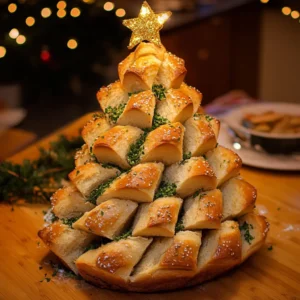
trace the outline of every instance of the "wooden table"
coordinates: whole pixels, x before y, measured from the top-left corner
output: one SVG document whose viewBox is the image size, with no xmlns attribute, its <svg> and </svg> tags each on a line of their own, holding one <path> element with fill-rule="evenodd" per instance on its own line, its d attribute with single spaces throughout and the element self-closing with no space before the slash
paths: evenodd
<svg viewBox="0 0 300 300">
<path fill-rule="evenodd" d="M 168 293 L 148 294 L 120 293 L 96 288 L 82 281 L 57 277 L 53 277 L 50 282 L 40 282 L 46 272 L 50 278 L 53 271 L 47 263 L 52 256 L 49 251 L 37 237 L 37 232 L 43 225 L 43 210 L 49 206 L 40 204 L 29 204 L 14 206 L 13 211 L 10 205 L 0 204 L 0 300 L 46 299 L 91 299 L 112 300 L 119 299 L 123 300 L 174 299 L 267 299 L 300 299 L 300 173 L 270 172 L 243 167 L 241 174 L 258 189 L 257 209 L 268 218 L 271 226 L 267 241 L 261 250 L 238 268 L 212 281 L 197 287 Z M 62 133 L 70 136 L 78 134 L 78 129 L 82 127 L 91 115 L 87 115 L 11 158 L 15 162 L 20 162 L 25 158 L 34 159 L 38 154 L 37 146 L 47 147 L 49 141 L 57 139 L 57 134 Z M 271 244 L 274 250 L 267 250 Z M 40 265 L 44 268 L 39 270 Z"/>
</svg>

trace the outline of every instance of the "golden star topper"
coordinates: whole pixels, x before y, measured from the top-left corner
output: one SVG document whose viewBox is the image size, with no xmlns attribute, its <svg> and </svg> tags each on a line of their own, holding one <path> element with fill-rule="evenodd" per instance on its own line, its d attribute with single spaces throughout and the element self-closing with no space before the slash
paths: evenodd
<svg viewBox="0 0 300 300">
<path fill-rule="evenodd" d="M 145 40 L 153 43 L 157 45 L 157 46 L 161 46 L 161 43 L 159 31 L 162 29 L 163 25 L 168 19 L 172 13 L 168 11 L 169 12 L 164 12 L 155 14 L 149 5 L 146 1 L 144 1 L 141 8 L 138 18 L 128 19 L 123 21 L 123 25 L 132 30 L 132 34 L 130 40 L 128 48 L 131 49 L 137 45 L 141 42 Z"/>
</svg>

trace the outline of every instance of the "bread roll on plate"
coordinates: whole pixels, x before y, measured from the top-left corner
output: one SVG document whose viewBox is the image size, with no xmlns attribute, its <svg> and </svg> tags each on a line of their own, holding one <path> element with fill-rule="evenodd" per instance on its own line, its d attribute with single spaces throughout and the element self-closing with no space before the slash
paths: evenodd
<svg viewBox="0 0 300 300">
<path fill-rule="evenodd" d="M 141 204 L 137 213 L 133 226 L 132 236 L 161 236 L 170 237 L 174 236 L 175 230 L 175 226 L 177 222 L 179 213 L 182 203 L 182 199 L 173 197 L 165 197 L 154 200 L 156 201 L 149 203 Z"/>
<path fill-rule="evenodd" d="M 192 195 L 197 191 L 201 189 L 206 190 L 210 190 L 216 188 L 216 183 L 217 183 L 215 174 L 210 166 L 206 160 L 202 157 L 193 157 L 179 163 L 174 164 L 166 168 L 164 175 L 163 181 L 176 184 L 176 193 L 182 198 Z"/>
<path fill-rule="evenodd" d="M 183 224 L 184 228 L 189 230 L 202 229 L 215 229 L 221 227 L 222 209 L 222 194 L 220 190 L 214 189 L 215 190 L 204 192 L 200 192 L 190 197 L 184 201 L 184 207 Z"/>
<path fill-rule="evenodd" d="M 132 201 L 115 199 L 111 199 L 102 203 L 96 207 L 92 210 L 86 213 L 72 225 L 74 229 L 82 230 L 101 236 L 111 239 L 119 235 L 123 230 L 127 228 L 128 224 L 131 219 L 137 208 L 138 204 Z"/>
<path fill-rule="evenodd" d="M 99 162 L 104 163 L 108 163 L 113 164 L 122 168 L 125 169 L 131 168 L 127 161 L 127 154 L 131 145 L 139 138 L 143 131 L 137 127 L 129 126 L 115 126 L 98 137 L 93 146 L 93 152 Z"/>
<path fill-rule="evenodd" d="M 158 290 L 178 289 L 184 286 L 188 280 L 195 274 L 197 267 L 197 259 L 199 250 L 201 243 L 201 232 L 184 231 L 180 231 L 172 238 L 158 238 L 153 242 L 140 262 L 135 269 L 133 274 L 131 277 L 131 285 L 133 290 L 138 291 L 145 291 L 152 292 Z"/>
<path fill-rule="evenodd" d="M 110 287 L 116 289 L 126 287 L 130 275 L 135 265 L 137 264 L 152 240 L 151 238 L 135 237 L 129 237 L 129 238 L 109 243 L 100 247 L 97 249 L 88 251 L 81 256 L 76 261 L 76 265 L 81 276 L 86 280 L 102 287 Z"/>
<path fill-rule="evenodd" d="M 219 186 L 231 178 L 239 175 L 240 170 L 242 165 L 242 161 L 240 157 L 235 153 L 231 150 L 226 148 L 219 145 L 214 149 L 206 153 L 206 157 L 210 165 L 217 177 L 217 186 Z"/>
<path fill-rule="evenodd" d="M 59 257 L 61 261 L 75 273 L 78 274 L 78 270 L 77 269 L 74 261 L 83 253 L 86 248 L 95 238 L 95 236 L 89 233 L 73 229 L 68 226 L 63 224 L 59 221 L 57 221 L 39 231 L 38 235 L 49 248 L 53 252 Z"/>
<path fill-rule="evenodd" d="M 72 182 L 77 188 L 84 196 L 84 197 L 88 198 L 91 192 L 99 186 L 99 185 L 107 180 L 120 174 L 120 171 L 116 168 L 108 168 L 105 166 L 94 162 L 90 162 L 83 165 L 75 168 L 69 175 L 69 177 Z"/>
<path fill-rule="evenodd" d="M 220 126 L 220 122 L 214 118 L 207 115 L 195 114 L 190 118 L 186 121 L 184 125 L 186 129 L 186 132 L 184 138 L 184 153 L 191 153 L 192 156 L 200 156 L 206 153 L 206 152 L 215 148 L 217 144 L 217 140 Z"/>
<path fill-rule="evenodd" d="M 182 160 L 182 152 L 184 132 L 184 127 L 181 123 L 177 122 L 176 123 L 166 124 L 159 127 L 149 133 L 145 141 L 144 146 L 144 152 L 140 158 L 140 162 L 144 162 L 157 161 L 164 163 L 166 166 L 179 161 Z"/>
<path fill-rule="evenodd" d="M 223 196 L 223 216 L 222 220 L 233 219 L 241 216 L 252 211 L 254 208 L 257 195 L 256 189 L 250 184 L 241 178 L 239 177 L 234 177 L 225 182 L 220 188 L 222 192 Z"/>
<path fill-rule="evenodd" d="M 157 102 L 157 113 L 161 116 L 167 119 L 171 122 L 179 122 L 183 123 L 184 122 L 193 115 L 193 103 L 190 97 L 184 93 L 180 90 L 176 89 L 170 89 L 166 94 L 166 99 Z"/>
<path fill-rule="evenodd" d="M 154 113 L 155 105 L 156 102 L 155 97 L 151 90 L 146 91 L 142 92 L 132 95 L 127 103 L 123 112 L 119 118 L 116 124 L 123 125 L 130 125 L 135 126 L 141 128 L 150 128 L 152 125 L 152 121 Z"/>
<path fill-rule="evenodd" d="M 109 187 L 105 190 L 103 194 L 98 197 L 97 202 L 99 204 L 107 200 L 112 198 L 116 198 L 130 200 L 138 202 L 152 202 L 154 197 L 155 192 L 160 183 L 164 167 L 162 163 L 145 163 L 143 164 L 139 164 L 135 166 L 128 172 L 122 174 L 111 183 Z"/>
<path fill-rule="evenodd" d="M 62 218 L 67 218 L 67 219 L 81 216 L 83 213 L 88 211 L 94 208 L 94 205 L 91 203 L 86 201 L 82 194 L 78 190 L 72 182 L 70 184 L 57 190 L 51 197 L 51 203 L 53 212 L 57 217 Z"/>
</svg>

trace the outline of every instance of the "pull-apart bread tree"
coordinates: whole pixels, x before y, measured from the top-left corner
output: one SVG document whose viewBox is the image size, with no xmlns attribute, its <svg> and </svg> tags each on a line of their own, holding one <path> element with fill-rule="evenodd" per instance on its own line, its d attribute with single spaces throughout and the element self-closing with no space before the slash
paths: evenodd
<svg viewBox="0 0 300 300">
<path fill-rule="evenodd" d="M 98 90 L 97 97 L 102 112 L 94 115 L 81 131 L 85 143 L 75 156 L 75 168 L 69 175 L 70 182 L 52 196 L 51 203 L 56 220 L 39 231 L 39 236 L 68 268 L 88 281 L 102 288 L 130 291 L 147 292 L 176 289 L 199 284 L 223 273 L 240 264 L 261 247 L 266 239 L 268 224 L 264 217 L 255 213 L 256 189 L 239 175 L 242 161 L 237 154 L 217 143 L 220 125 L 217 119 L 201 112 L 202 93 L 184 82 L 186 71 L 184 60 L 167 51 L 160 42 L 158 31 L 171 13 L 155 14 L 145 1 L 138 18 L 125 20 L 124 24 L 133 31 L 130 47 L 138 46 L 118 65 L 119 80 Z"/>
</svg>

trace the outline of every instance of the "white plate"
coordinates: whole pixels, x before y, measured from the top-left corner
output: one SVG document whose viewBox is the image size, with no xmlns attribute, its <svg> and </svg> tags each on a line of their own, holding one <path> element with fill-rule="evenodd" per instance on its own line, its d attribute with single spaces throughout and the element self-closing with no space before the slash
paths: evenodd
<svg viewBox="0 0 300 300">
<path fill-rule="evenodd" d="M 223 120 L 221 123 L 221 128 L 219 138 L 218 140 L 219 144 L 232 150 L 236 152 L 240 156 L 243 161 L 243 164 L 246 165 L 259 168 L 275 170 L 296 171 L 300 171 L 300 155 L 275 155 L 269 154 L 262 152 L 257 151 L 251 148 L 245 148 L 237 149 L 233 147 L 233 140 L 228 131 L 228 126 Z"/>
</svg>

